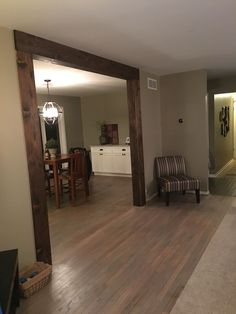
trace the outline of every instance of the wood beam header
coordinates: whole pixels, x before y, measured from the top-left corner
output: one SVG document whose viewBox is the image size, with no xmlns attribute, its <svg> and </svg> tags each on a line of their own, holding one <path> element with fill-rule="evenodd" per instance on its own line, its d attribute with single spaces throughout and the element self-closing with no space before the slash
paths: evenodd
<svg viewBox="0 0 236 314">
<path fill-rule="evenodd" d="M 118 78 L 127 80 L 132 79 L 139 79 L 139 70 L 133 67 L 97 56 L 93 54 L 73 48 L 57 43 L 26 33 L 14 29 L 14 34 L 15 46 L 16 50 L 32 54 L 34 58 L 42 61 L 49 60 L 53 63 L 80 69 L 86 71 L 93 72 Z"/>
</svg>

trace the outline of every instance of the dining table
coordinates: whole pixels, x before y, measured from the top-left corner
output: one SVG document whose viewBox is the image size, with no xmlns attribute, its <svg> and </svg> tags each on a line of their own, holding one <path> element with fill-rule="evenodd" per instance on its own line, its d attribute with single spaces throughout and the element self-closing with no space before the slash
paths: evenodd
<svg viewBox="0 0 236 314">
<path fill-rule="evenodd" d="M 57 208 L 60 208 L 61 204 L 60 186 L 59 181 L 59 172 L 62 168 L 62 164 L 65 163 L 69 163 L 71 159 L 71 154 L 62 154 L 57 156 L 55 157 L 57 158 L 52 158 L 44 159 L 44 164 L 49 166 L 52 169 L 53 173 L 54 189 L 56 205 Z"/>
</svg>

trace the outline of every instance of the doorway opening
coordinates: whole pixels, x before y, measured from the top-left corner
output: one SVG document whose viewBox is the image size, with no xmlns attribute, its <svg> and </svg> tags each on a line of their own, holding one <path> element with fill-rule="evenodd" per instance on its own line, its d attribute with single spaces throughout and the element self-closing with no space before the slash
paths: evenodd
<svg viewBox="0 0 236 314">
<path fill-rule="evenodd" d="M 36 255 L 37 259 L 43 261 L 51 263 L 51 253 L 50 240 L 44 182 L 45 175 L 43 169 L 42 143 L 41 138 L 34 78 L 32 75 L 33 71 L 33 59 L 50 62 L 114 77 L 126 80 L 127 84 L 127 89 L 129 116 L 130 145 L 131 153 L 132 177 L 133 204 L 137 206 L 144 206 L 146 201 L 145 194 L 144 167 L 141 114 L 140 105 L 140 93 L 139 70 L 135 68 L 100 57 L 88 53 L 19 31 L 14 31 L 14 35 L 19 81 L 25 137 L 27 153 L 29 175 L 31 195 L 32 209 L 35 238 Z"/>
<path fill-rule="evenodd" d="M 92 188 L 90 196 L 93 200 L 93 193 L 99 193 L 100 190 L 105 189 L 107 197 L 113 195 L 115 201 L 116 193 L 110 193 L 111 185 L 113 190 L 122 182 L 131 192 L 131 168 L 130 147 L 127 138 L 129 138 L 129 124 L 126 81 L 121 79 L 115 78 L 37 60 L 34 60 L 34 72 L 37 97 L 37 102 L 40 108 L 47 99 L 47 90 L 45 87 L 45 78 L 50 78 L 51 99 L 60 105 L 62 110 L 62 114 L 57 124 L 49 125 L 45 123 L 42 116 L 40 116 L 41 128 L 43 146 L 45 149 L 46 141 L 52 139 L 56 140 L 58 144 L 57 153 L 58 158 L 63 154 L 68 154 L 76 149 L 85 150 L 87 158 L 87 170 Z M 60 195 L 59 206 L 55 200 L 56 198 L 55 179 L 53 173 L 53 167 L 49 168 L 48 162 L 46 159 L 47 196 L 48 210 L 60 208 L 70 207 L 69 192 L 68 186 L 65 181 L 66 193 L 63 193 L 64 189 L 60 189 Z M 76 204 L 83 204 L 86 200 L 82 192 L 77 191 L 77 197 Z M 68 163 L 65 158 L 57 163 L 61 168 L 57 171 L 66 171 Z M 132 192 L 128 197 L 130 205 L 131 203 Z"/>
<path fill-rule="evenodd" d="M 236 93 L 223 93 L 214 95 L 214 106 L 209 110 L 210 140 L 210 168 L 209 183 L 210 191 L 212 194 L 236 196 L 236 109 Z"/>
</svg>

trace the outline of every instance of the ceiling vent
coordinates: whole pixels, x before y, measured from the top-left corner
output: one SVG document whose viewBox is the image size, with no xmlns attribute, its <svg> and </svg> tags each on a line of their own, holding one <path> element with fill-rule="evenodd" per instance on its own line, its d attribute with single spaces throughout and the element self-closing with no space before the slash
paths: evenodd
<svg viewBox="0 0 236 314">
<path fill-rule="evenodd" d="M 147 79 L 147 85 L 148 89 L 155 90 L 157 90 L 157 80 L 156 79 L 148 78 Z"/>
</svg>

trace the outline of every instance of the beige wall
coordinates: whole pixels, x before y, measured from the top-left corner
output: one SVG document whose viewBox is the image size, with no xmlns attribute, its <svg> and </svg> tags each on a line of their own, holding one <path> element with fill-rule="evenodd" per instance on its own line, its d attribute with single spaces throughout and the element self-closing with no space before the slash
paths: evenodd
<svg viewBox="0 0 236 314">
<path fill-rule="evenodd" d="M 215 97 L 214 116 L 214 174 L 218 171 L 230 161 L 233 157 L 234 146 L 233 125 L 234 118 L 233 115 L 233 99 L 229 96 L 224 96 L 223 95 Z M 221 123 L 219 119 L 219 116 L 221 109 L 226 106 L 230 106 L 230 128 L 225 138 L 221 133 Z"/>
<path fill-rule="evenodd" d="M 124 144 L 127 136 L 129 136 L 129 123 L 128 116 L 127 93 L 127 89 L 122 89 L 118 92 L 108 93 L 103 95 L 89 96 L 85 97 L 81 97 L 81 104 L 82 118 L 83 128 L 84 144 L 86 148 L 90 148 L 91 145 L 99 145 L 100 127 L 101 123 L 105 122 L 109 124 L 118 124 L 119 140 L 119 144 Z"/>
<path fill-rule="evenodd" d="M 62 107 L 63 107 L 64 111 L 65 127 L 67 143 L 67 147 L 68 151 L 71 147 L 83 147 L 83 137 L 82 122 L 81 111 L 80 98 L 78 97 L 60 96 L 56 96 L 52 95 L 51 98 Z M 37 99 L 38 105 L 42 105 L 47 99 L 47 95 L 38 94 Z"/>
<path fill-rule="evenodd" d="M 147 89 L 147 77 L 153 78 L 159 80 L 156 76 L 145 72 L 140 70 L 140 91 L 141 101 L 142 123 L 143 138 L 144 160 L 145 179 L 146 193 L 147 199 L 151 198 L 155 194 L 157 190 L 155 177 L 154 170 L 154 161 L 156 156 L 161 156 L 162 152 L 161 141 L 161 123 L 160 100 L 160 89 L 158 84 L 158 91 Z"/>
<path fill-rule="evenodd" d="M 18 248 L 19 252 L 19 261 L 21 267 L 32 263 L 35 259 L 34 239 L 29 185 L 25 145 L 23 129 L 17 72 L 13 36 L 12 31 L 0 27 L 0 84 L 1 88 L 0 99 L 2 113 L 0 116 L 0 141 L 2 145 L 0 156 L 0 167 L 1 179 L 0 198 L 1 202 L 0 217 L 0 250 L 4 250 Z"/>
<path fill-rule="evenodd" d="M 208 92 L 211 93 L 218 94 L 223 93 L 236 92 L 236 76 L 232 76 L 228 77 L 224 77 L 219 79 L 216 79 L 208 80 L 207 84 Z"/>
<path fill-rule="evenodd" d="M 160 78 L 161 101 L 162 123 L 162 133 L 163 155 L 181 154 L 185 157 L 189 174 L 201 178 L 201 191 L 208 191 L 208 152 L 209 148 L 208 131 L 208 119 L 206 99 L 207 91 L 207 76 L 205 71 L 193 71 L 177 74 L 164 76 Z M 181 124 L 177 121 L 182 118 L 184 122 Z"/>
</svg>

